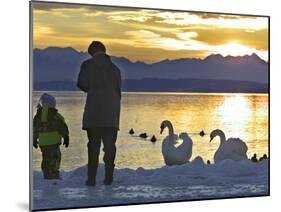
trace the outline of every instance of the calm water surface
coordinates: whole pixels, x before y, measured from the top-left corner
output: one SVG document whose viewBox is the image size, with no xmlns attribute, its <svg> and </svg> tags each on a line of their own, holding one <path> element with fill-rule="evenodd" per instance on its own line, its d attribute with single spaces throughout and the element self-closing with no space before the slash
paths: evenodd
<svg viewBox="0 0 281 212">
<path fill-rule="evenodd" d="M 189 133 L 193 141 L 193 158 L 199 155 L 205 160 L 209 160 L 213 161 L 213 155 L 219 145 L 219 138 L 215 139 L 209 144 L 209 136 L 201 137 L 196 134 L 203 130 L 208 133 L 217 128 L 224 130 L 226 137 L 239 137 L 247 143 L 249 149 L 248 154 L 249 157 L 255 153 L 259 156 L 265 153 L 268 154 L 268 94 L 205 94 L 183 93 L 122 93 L 121 128 L 118 135 L 116 164 L 117 168 L 135 168 L 139 167 L 150 168 L 160 167 L 164 165 L 161 149 L 163 138 L 167 135 L 168 131 L 164 131 L 163 135 L 160 135 L 160 125 L 163 120 L 168 119 L 173 123 L 175 133 L 185 132 Z M 70 131 L 70 145 L 67 150 L 62 145 L 62 169 L 68 171 L 86 164 L 87 162 L 87 141 L 86 132 L 81 130 L 83 110 L 86 96 L 80 92 L 48 92 L 55 96 L 57 100 L 57 107 L 60 113 L 64 116 Z M 33 149 L 33 155 L 34 169 L 39 171 L 41 158 L 40 150 Z M 150 142 L 150 137 L 145 140 L 138 138 L 137 134 L 145 132 L 150 136 L 155 135 L 158 139 L 155 144 Z M 33 92 L 33 116 L 35 113 L 38 100 L 42 92 Z M 133 136 L 128 134 L 129 129 L 133 127 L 137 135 Z M 103 154 L 100 155 L 101 163 Z"/>
</svg>

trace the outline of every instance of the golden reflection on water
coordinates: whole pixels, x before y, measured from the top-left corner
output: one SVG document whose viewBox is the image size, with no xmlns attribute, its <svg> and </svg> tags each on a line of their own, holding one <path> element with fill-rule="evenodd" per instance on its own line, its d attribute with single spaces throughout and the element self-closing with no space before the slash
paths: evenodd
<svg viewBox="0 0 281 212">
<path fill-rule="evenodd" d="M 216 119 L 216 117 L 220 117 L 219 121 L 223 127 L 224 123 L 232 124 L 231 125 L 231 131 L 234 135 L 239 137 L 245 135 L 245 127 L 249 125 L 250 124 L 249 122 L 253 121 L 253 111 L 251 107 L 250 102 L 245 96 L 236 95 L 234 96 L 230 96 L 225 98 L 222 104 L 215 109 L 213 115 L 213 119 Z"/>
<path fill-rule="evenodd" d="M 160 125 L 163 120 L 167 119 L 173 122 L 175 133 L 185 132 L 189 133 L 193 141 L 193 154 L 192 159 L 199 155 L 205 160 L 213 160 L 213 155 L 219 145 L 219 139 L 217 138 L 211 143 L 209 143 L 209 136 L 201 137 L 197 134 L 202 130 L 208 133 L 215 129 L 222 129 L 225 133 L 227 137 L 239 137 L 247 143 L 249 149 L 248 154 L 249 158 L 254 153 L 261 155 L 268 152 L 268 95 L 236 94 L 197 94 L 181 93 L 177 94 L 173 93 L 123 93 L 122 98 L 121 123 L 121 128 L 118 135 L 116 164 L 118 168 L 122 167 L 135 168 L 139 167 L 152 168 L 164 166 L 163 158 L 161 152 L 162 141 L 168 132 L 164 130 L 164 135 L 160 135 Z M 87 140 L 85 132 L 81 130 L 81 122 L 85 99 L 85 95 L 77 92 L 66 93 L 62 92 L 53 92 L 57 99 L 57 106 L 59 110 L 64 116 L 69 126 L 70 131 L 71 143 L 70 147 L 66 150 L 62 147 L 63 155 L 62 168 L 66 170 L 70 170 L 87 163 L 87 151 L 86 146 Z M 145 132 L 150 136 L 155 135 L 158 139 L 156 143 L 152 144 L 149 139 L 145 140 L 139 138 L 138 134 Z M 40 151 L 34 151 L 34 168 L 39 170 L 40 164 Z M 35 108 L 40 93 L 35 92 L 33 99 Z M 133 127 L 137 135 L 132 136 L 127 133 Z M 102 163 L 102 153 L 100 158 Z"/>
</svg>

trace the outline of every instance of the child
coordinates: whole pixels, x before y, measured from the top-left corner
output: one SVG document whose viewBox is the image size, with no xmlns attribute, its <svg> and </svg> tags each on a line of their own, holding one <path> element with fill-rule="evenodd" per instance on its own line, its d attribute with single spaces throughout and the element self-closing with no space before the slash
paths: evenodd
<svg viewBox="0 0 281 212">
<path fill-rule="evenodd" d="M 59 173 L 61 158 L 61 154 L 60 150 L 61 140 L 63 137 L 63 144 L 67 148 L 69 145 L 69 133 L 68 128 L 64 120 L 63 116 L 59 114 L 56 108 L 56 102 L 55 98 L 51 95 L 45 93 L 41 96 L 37 111 L 37 112 L 33 120 L 33 146 L 37 149 L 39 144 L 42 154 L 42 160 L 41 167 L 45 179 L 60 179 L 60 173 Z"/>
</svg>

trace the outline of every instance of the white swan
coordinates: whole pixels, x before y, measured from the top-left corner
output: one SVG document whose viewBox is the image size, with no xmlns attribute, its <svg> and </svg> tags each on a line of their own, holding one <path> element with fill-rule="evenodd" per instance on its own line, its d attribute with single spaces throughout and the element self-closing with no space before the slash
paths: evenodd
<svg viewBox="0 0 281 212">
<path fill-rule="evenodd" d="M 210 142 L 217 136 L 221 137 L 220 138 L 220 145 L 214 155 L 214 162 L 217 163 L 223 160 L 227 159 L 231 159 L 235 161 L 244 160 L 242 159 L 247 159 L 247 152 L 248 148 L 246 144 L 239 138 L 230 138 L 226 140 L 226 139 L 225 135 L 223 131 L 219 129 L 215 129 L 217 130 L 212 131 L 210 135 Z"/>
<path fill-rule="evenodd" d="M 161 129 L 160 133 L 162 134 L 163 130 L 167 127 L 169 131 L 169 135 L 163 140 L 162 147 L 162 152 L 166 165 L 180 165 L 188 162 L 192 155 L 192 147 L 193 143 L 191 139 L 188 135 L 187 133 L 180 133 L 179 138 L 183 140 L 183 141 L 180 145 L 178 141 L 178 136 L 174 134 L 174 130 L 171 122 L 167 120 L 166 120 L 162 122 L 160 127 Z"/>
</svg>

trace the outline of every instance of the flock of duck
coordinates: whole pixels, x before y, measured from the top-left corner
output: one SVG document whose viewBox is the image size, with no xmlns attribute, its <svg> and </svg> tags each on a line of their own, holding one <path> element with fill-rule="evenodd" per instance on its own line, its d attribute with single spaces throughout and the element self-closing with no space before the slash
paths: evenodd
<svg viewBox="0 0 281 212">
<path fill-rule="evenodd" d="M 140 136 L 138 137 L 145 139 L 149 138 L 148 137 L 147 133 L 142 133 L 138 135 Z M 156 136 L 154 135 L 153 135 L 150 140 L 152 143 L 155 143 L 157 140 Z M 132 127 L 129 132 L 130 135 L 134 135 L 135 133 L 134 129 Z"/>
<path fill-rule="evenodd" d="M 172 123 L 168 120 L 164 120 L 160 126 L 160 134 L 163 134 L 164 129 L 168 128 L 168 135 L 163 139 L 162 146 L 162 154 L 166 165 L 181 165 L 189 162 L 191 158 L 192 154 L 193 141 L 190 137 L 186 132 L 182 132 L 178 135 L 174 133 L 174 129 Z M 215 129 L 210 134 L 210 143 L 216 136 L 220 137 L 220 144 L 214 155 L 214 162 L 217 163 L 224 160 L 229 159 L 236 161 L 248 159 L 247 154 L 248 148 L 245 142 L 238 138 L 230 138 L 226 139 L 226 137 L 223 131 L 219 129 Z M 253 154 L 255 155 L 250 159 L 253 162 L 258 162 L 263 160 L 268 159 L 265 153 L 258 161 L 257 154 Z M 138 135 L 141 138 L 147 139 L 148 137 L 147 133 L 142 133 Z M 154 134 L 150 139 L 153 144 L 158 140 Z M 198 134 L 202 137 L 206 135 L 206 134 L 203 130 Z M 135 132 L 132 128 L 128 133 L 134 136 Z M 207 164 L 212 163 L 208 159 Z M 180 144 L 180 140 L 182 141 Z"/>
</svg>

